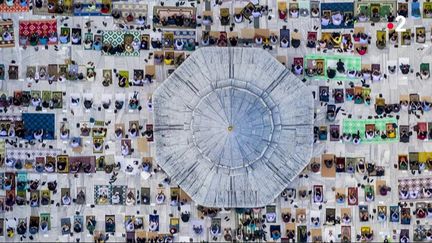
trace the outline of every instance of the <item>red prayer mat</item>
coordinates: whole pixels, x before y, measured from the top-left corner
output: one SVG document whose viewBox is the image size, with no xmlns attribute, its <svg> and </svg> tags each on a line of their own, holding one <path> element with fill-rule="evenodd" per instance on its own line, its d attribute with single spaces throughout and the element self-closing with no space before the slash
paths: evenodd
<svg viewBox="0 0 432 243">
<path fill-rule="evenodd" d="M 25 7 L 21 6 L 20 1 L 22 0 L 15 0 L 13 5 L 12 6 L 8 6 L 6 3 L 6 0 L 5 1 L 3 4 L 0 4 L 0 13 L 5 13 L 22 12 L 28 12 L 29 10 L 29 2 L 30 1 L 26 0 L 27 3 Z"/>
<path fill-rule="evenodd" d="M 29 21 L 20 21 L 19 24 L 19 35 L 22 36 L 29 36 L 34 33 L 36 33 L 41 37 L 45 35 L 48 36 L 52 33 L 57 33 L 57 21 L 55 20 L 31 20 Z"/>
</svg>

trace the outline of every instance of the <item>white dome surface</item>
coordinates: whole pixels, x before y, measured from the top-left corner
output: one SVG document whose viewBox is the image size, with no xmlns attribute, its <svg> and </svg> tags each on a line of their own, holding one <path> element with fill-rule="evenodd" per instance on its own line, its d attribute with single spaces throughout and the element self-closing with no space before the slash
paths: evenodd
<svg viewBox="0 0 432 243">
<path fill-rule="evenodd" d="M 210 207 L 252 207 L 263 206 L 272 202 L 280 193 L 310 161 L 313 144 L 313 99 L 311 91 L 294 75 L 264 50 L 251 48 L 224 48 L 211 47 L 198 49 L 160 85 L 153 95 L 154 113 L 154 136 L 156 144 L 156 161 L 169 176 L 198 204 Z"/>
</svg>

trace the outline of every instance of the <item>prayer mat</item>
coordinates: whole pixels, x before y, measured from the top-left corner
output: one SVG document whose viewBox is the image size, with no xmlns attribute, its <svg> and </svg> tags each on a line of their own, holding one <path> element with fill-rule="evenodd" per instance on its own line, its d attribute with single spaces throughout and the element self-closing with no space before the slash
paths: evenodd
<svg viewBox="0 0 432 243">
<path fill-rule="evenodd" d="M 309 13 L 310 7 L 310 1 L 300 1 L 299 0 L 298 5 L 299 16 L 304 17 L 310 17 L 310 11 Z M 291 8 L 291 4 L 293 3 L 290 3 L 290 10 Z"/>
<path fill-rule="evenodd" d="M 94 196 L 95 204 L 98 205 L 106 205 L 110 204 L 111 192 L 111 187 L 107 185 L 95 185 L 94 190 Z"/>
<path fill-rule="evenodd" d="M 180 229 L 180 222 L 179 218 L 170 218 L 170 224 L 169 222 L 170 231 L 172 230 L 176 230 L 173 232 L 178 233 Z"/>
<path fill-rule="evenodd" d="M 398 189 L 399 191 L 403 188 L 407 189 L 409 191 L 419 191 L 417 198 L 413 198 L 409 197 L 407 198 L 403 198 L 399 192 L 399 201 L 400 200 L 413 200 L 422 199 L 427 200 L 427 196 L 422 193 L 419 193 L 424 189 L 428 189 L 432 188 L 432 178 L 419 178 L 417 179 L 399 179 L 398 182 Z"/>
<path fill-rule="evenodd" d="M 339 173 L 346 172 L 345 159 L 345 157 L 337 157 L 336 160 L 336 173 Z"/>
<path fill-rule="evenodd" d="M 421 16 L 420 6 L 420 2 L 413 2 L 415 1 L 411 2 L 411 18 L 414 19 L 420 19 L 422 15 Z"/>
<path fill-rule="evenodd" d="M 84 205 L 86 202 L 86 187 L 78 187 L 76 191 L 76 199 L 75 203 L 79 205 Z"/>
<path fill-rule="evenodd" d="M 389 222 L 399 223 L 399 206 L 390 206 L 390 216 L 391 216 L 389 220 L 391 221 Z"/>
<path fill-rule="evenodd" d="M 298 12 L 299 10 L 299 4 L 297 3 L 290 2 L 289 5 L 289 18 L 298 18 L 299 16 Z M 292 12 L 292 11 L 296 11 L 298 13 L 293 15 Z"/>
<path fill-rule="evenodd" d="M 358 188 L 356 187 L 349 187 L 348 190 L 348 204 L 349 206 L 358 205 Z"/>
<path fill-rule="evenodd" d="M 308 235 L 307 226 L 305 225 L 298 225 L 297 228 L 297 242 L 301 243 L 305 243 L 309 241 L 307 241 Z"/>
<path fill-rule="evenodd" d="M 432 152 L 419 152 L 418 155 L 418 161 L 420 165 L 423 164 L 425 165 L 421 165 L 428 170 L 432 170 Z"/>
<path fill-rule="evenodd" d="M 376 180 L 375 187 L 375 191 L 379 193 L 379 194 L 377 195 L 380 195 L 380 190 L 381 188 L 386 186 L 386 181 L 384 180 Z"/>
<path fill-rule="evenodd" d="M 397 124 L 397 118 L 384 118 L 382 119 L 358 119 L 360 120 L 352 119 L 343 119 L 343 133 L 350 134 L 356 134 L 359 130 L 361 141 L 361 143 L 378 143 L 395 142 L 399 140 L 399 133 L 396 133 L 395 138 L 388 138 L 384 139 L 380 136 L 376 136 L 371 139 L 365 139 L 366 124 L 374 124 L 376 129 L 381 132 L 386 131 L 386 124 Z"/>
<path fill-rule="evenodd" d="M 180 189 L 177 187 L 171 187 L 170 190 L 170 195 L 171 201 L 170 205 L 173 206 L 178 206 L 178 205 L 180 201 L 179 198 L 180 200 Z"/>
<path fill-rule="evenodd" d="M 321 203 L 324 201 L 324 193 L 323 186 L 321 185 L 314 185 L 313 188 L 313 202 L 316 203 L 320 204 Z"/>
<path fill-rule="evenodd" d="M 127 186 L 119 185 L 113 185 L 111 191 L 112 191 L 111 202 L 112 205 L 124 205 L 125 203 Z"/>
<path fill-rule="evenodd" d="M 30 216 L 29 223 L 29 231 L 30 233 L 35 232 L 37 233 L 39 230 L 39 224 L 40 220 L 39 216 Z"/>
<path fill-rule="evenodd" d="M 71 32 L 72 40 L 72 45 L 81 45 L 82 41 L 82 32 L 81 28 L 72 28 Z"/>
<path fill-rule="evenodd" d="M 49 45 L 53 45 L 58 43 L 58 41 L 50 41 L 48 38 L 47 43 L 40 42 L 43 37 L 49 37 L 53 35 L 57 36 L 57 20 L 20 20 L 19 23 L 19 29 L 20 45 L 44 45 L 48 44 Z M 30 40 L 33 34 L 37 35 L 39 39 L 37 43 L 31 43 Z M 25 42 L 23 38 L 28 38 Z"/>
<path fill-rule="evenodd" d="M 111 15 L 112 7 L 112 0 L 97 0 L 93 1 L 87 0 L 84 0 L 80 1 L 76 1 L 75 4 L 80 3 L 82 8 L 78 8 L 74 7 L 73 14 L 75 16 L 107 16 Z"/>
<path fill-rule="evenodd" d="M 17 0 L 13 1 L 13 6 L 8 6 L 6 2 L 5 0 L 1 5 L 0 3 L 0 13 L 11 13 L 24 12 L 28 12 L 29 10 L 29 0 Z"/>
<path fill-rule="evenodd" d="M 427 18 L 432 18 L 432 2 L 425 2 L 427 1 L 423 2 L 423 18 L 429 19 Z"/>
<path fill-rule="evenodd" d="M 103 76 L 103 85 L 106 86 L 110 86 L 108 85 L 112 84 L 112 69 L 104 69 L 102 74 Z"/>
<path fill-rule="evenodd" d="M 374 187 L 371 185 L 365 185 L 364 188 L 365 201 L 368 201 L 367 195 L 371 195 L 372 198 L 375 198 L 375 194 Z"/>
<path fill-rule="evenodd" d="M 377 16 L 376 20 L 380 21 L 387 22 L 387 17 L 391 12 L 395 17 L 396 15 L 396 2 L 394 1 L 382 0 L 364 0 L 362 1 L 355 1 L 355 16 L 357 16 L 361 14 L 361 13 L 368 17 L 370 20 L 372 15 L 373 15 Z"/>
<path fill-rule="evenodd" d="M 344 103 L 344 89 L 340 89 L 336 88 L 338 89 L 334 89 L 333 94 L 334 92 L 334 99 L 336 104 Z"/>
<path fill-rule="evenodd" d="M 354 3 L 352 2 L 333 2 L 331 3 L 321 3 L 321 16 L 330 16 L 330 20 L 332 15 L 332 14 L 338 12 L 343 16 L 345 16 L 351 14 L 352 18 L 354 15 Z M 341 21 L 343 22 L 339 25 L 335 25 L 330 22 L 327 26 L 320 25 L 322 29 L 347 29 L 354 28 L 354 21 L 348 22 L 350 23 L 345 23 L 345 21 Z"/>
<path fill-rule="evenodd" d="M 245 19 L 250 20 L 250 18 L 252 15 L 252 11 L 256 9 L 253 3 L 251 2 L 249 2 L 241 11 L 241 13 L 244 17 Z M 285 8 L 286 10 L 286 6 L 285 4 Z"/>
<path fill-rule="evenodd" d="M 151 133 L 151 136 L 146 137 L 148 142 L 152 142 L 154 141 L 153 136 L 153 124 L 146 124 L 146 131 L 149 130 L 147 131 L 151 131 L 152 135 Z"/>
<path fill-rule="evenodd" d="M 291 41 L 290 34 L 290 30 L 288 29 L 280 29 L 280 34 L 279 32 L 280 38 L 280 40 L 284 40 L 288 41 L 288 43 L 287 47 L 290 47 Z M 282 41 L 280 44 L 280 47 L 282 47 Z"/>
<path fill-rule="evenodd" d="M 49 64 L 48 67 L 48 79 L 51 81 L 57 81 L 58 79 L 58 65 L 56 64 Z"/>
<path fill-rule="evenodd" d="M 411 41 L 412 43 L 411 38 L 411 29 L 406 29 L 406 31 L 402 32 L 401 33 L 401 45 L 411 45 Z M 409 37 L 410 39 L 408 40 L 407 40 L 403 37 Z"/>
<path fill-rule="evenodd" d="M 228 8 L 220 8 L 219 11 L 220 18 L 221 20 L 221 24 L 222 26 L 226 26 L 229 25 L 230 11 L 230 9 Z"/>
<path fill-rule="evenodd" d="M 159 215 L 155 214 L 150 214 L 149 217 L 149 230 L 153 232 L 155 232 L 159 231 Z"/>
<path fill-rule="evenodd" d="M 416 27 L 415 30 L 416 38 L 416 42 L 419 43 L 425 43 L 426 39 L 425 37 L 426 31 L 425 27 Z M 421 72 L 423 69 L 421 68 L 422 66 L 422 64 L 420 64 L 420 68 Z M 427 65 L 429 65 L 428 63 Z"/>
<path fill-rule="evenodd" d="M 335 162 L 336 159 L 334 154 L 323 154 L 321 160 L 321 176 L 327 178 L 332 178 L 336 177 L 336 167 Z"/>
<path fill-rule="evenodd" d="M 5 68 L 4 64 L 0 64 L 0 80 L 5 80 Z M 3 97 L 3 94 L 2 95 Z"/>
<path fill-rule="evenodd" d="M 28 180 L 27 176 L 27 172 L 18 172 L 16 176 L 17 184 L 17 189 L 20 190 L 26 190 L 28 186 L 27 184 Z"/>
<path fill-rule="evenodd" d="M 57 156 L 57 172 L 62 173 L 68 173 L 69 171 L 69 157 L 66 155 L 61 155 Z"/>
<path fill-rule="evenodd" d="M 196 31 L 192 30 L 175 30 L 177 31 L 173 31 L 174 35 L 174 44 L 176 40 L 184 41 L 182 42 L 184 43 L 195 43 L 196 37 Z"/>
<path fill-rule="evenodd" d="M 162 37 L 163 49 L 166 50 L 173 50 L 174 48 L 174 34 L 175 33 L 167 31 L 169 32 L 164 32 Z"/>
<path fill-rule="evenodd" d="M 298 66 L 302 68 L 302 69 L 301 73 L 298 74 L 294 72 L 294 74 L 299 75 L 303 75 L 304 64 L 304 60 L 303 57 L 295 57 L 293 60 L 293 70 L 295 70 L 296 66 Z"/>
<path fill-rule="evenodd" d="M 212 234 L 212 229 L 216 230 L 214 231 L 213 232 L 217 234 L 213 235 L 216 236 L 216 237 L 221 234 L 222 228 L 221 222 L 221 218 L 213 218 L 211 219 L 210 234 L 211 232 Z M 219 230 L 217 232 L 216 228 L 217 229 Z"/>
<path fill-rule="evenodd" d="M 115 215 L 105 215 L 105 231 L 109 233 L 115 233 L 116 229 L 115 219 Z"/>
<path fill-rule="evenodd" d="M 351 218 L 352 216 L 351 208 L 340 208 L 340 216 L 343 218 L 347 217 Z"/>
<path fill-rule="evenodd" d="M 270 225 L 270 235 L 273 240 L 278 240 L 280 239 L 282 234 L 281 235 L 280 225 Z"/>
<path fill-rule="evenodd" d="M 83 232 L 84 226 L 84 217 L 81 215 L 74 215 L 73 228 L 73 230 L 75 233 L 79 233 Z"/>
<path fill-rule="evenodd" d="M 139 81 L 139 83 L 132 83 L 132 85 L 137 86 L 143 86 L 144 72 L 144 70 L 140 69 L 134 69 L 133 72 L 133 80 L 135 81 Z"/>
<path fill-rule="evenodd" d="M 330 94 L 329 90 L 329 86 L 320 86 L 319 89 L 319 101 L 324 102 L 329 102 L 329 98 Z"/>
<path fill-rule="evenodd" d="M 41 213 L 40 216 L 40 224 L 42 229 L 42 227 L 45 228 L 45 227 L 49 230 L 51 230 L 51 220 L 50 220 L 51 218 L 50 213 Z"/>
<path fill-rule="evenodd" d="M 322 229 L 312 229 L 311 228 L 310 233 L 312 239 L 312 242 L 322 242 Z"/>
<path fill-rule="evenodd" d="M 93 138 L 93 145 L 99 144 L 102 147 L 99 150 L 94 147 L 96 146 L 93 146 L 93 153 L 103 153 L 104 149 L 104 139 L 102 138 Z"/>
<path fill-rule="evenodd" d="M 93 42 L 93 33 L 89 32 L 91 33 L 85 33 L 84 42 L 85 43 L 89 43 Z M 93 46 L 92 44 L 90 45 L 84 45 L 84 50 L 93 50 Z"/>
<path fill-rule="evenodd" d="M 267 207 L 266 205 L 266 216 L 267 214 L 270 215 L 275 215 L 276 213 L 276 207 L 272 205 L 268 205 Z M 266 217 L 266 221 L 269 223 L 275 223 L 276 221 L 276 217 Z"/>
<path fill-rule="evenodd" d="M 81 164 L 81 167 L 78 172 L 81 173 L 95 173 L 96 171 L 96 161 L 95 156 L 73 156 L 69 157 L 69 162 L 71 167 Z M 83 167 L 88 165 L 90 165 L 90 172 L 85 172 Z"/>
<path fill-rule="evenodd" d="M 34 139 L 34 135 L 33 134 L 37 131 L 41 129 L 43 129 L 43 139 L 52 140 L 54 139 L 55 131 L 55 115 L 53 114 L 26 113 L 25 113 L 22 114 L 22 119 L 24 124 L 25 134 L 24 138 L 28 140 L 32 140 Z"/>
<path fill-rule="evenodd" d="M 33 15 L 46 15 L 50 16 L 55 15 L 68 16 L 72 16 L 73 12 L 73 0 L 66 0 L 62 1 L 64 5 L 59 5 L 59 1 L 57 0 L 42 0 L 42 5 L 40 6 L 35 5 L 37 4 L 33 4 L 33 6 L 32 11 Z M 48 4 L 52 5 L 54 7 L 52 8 L 48 8 Z"/>
<path fill-rule="evenodd" d="M 399 154 L 398 157 L 398 169 L 401 170 L 408 170 L 409 163 L 408 162 L 408 155 L 404 154 Z"/>
<path fill-rule="evenodd" d="M 15 42 L 14 31 L 13 21 L 5 20 L 0 20 L 0 48 L 13 47 L 15 46 Z"/>
<path fill-rule="evenodd" d="M 150 192 L 150 188 L 148 188 L 142 187 L 140 192 L 141 204 L 144 205 L 150 205 L 150 196 L 151 198 Z"/>
<path fill-rule="evenodd" d="M 59 91 L 56 91 L 52 92 L 52 97 L 53 101 L 57 101 L 53 103 L 53 108 L 57 109 L 61 109 L 63 105 L 63 92 Z"/>
<path fill-rule="evenodd" d="M 45 104 L 47 104 L 49 107 L 49 103 L 51 99 L 51 91 L 47 90 L 43 90 L 45 91 L 42 91 L 42 104 L 43 108 L 49 108 L 44 105 Z"/>
<path fill-rule="evenodd" d="M 326 135 L 328 135 L 328 131 L 327 126 L 320 126 L 319 129 L 319 140 L 322 141 L 326 141 L 328 136 Z"/>
<path fill-rule="evenodd" d="M 175 22 L 173 16 L 181 15 L 185 17 L 185 18 L 192 19 L 192 20 L 196 19 L 196 8 L 188 7 L 173 7 L 155 6 L 153 9 L 153 16 L 157 16 L 160 20 L 165 19 L 166 19 L 166 25 L 163 25 L 161 21 L 155 21 L 153 22 L 153 26 L 157 28 L 173 28 L 178 29 L 191 28 L 195 28 L 196 24 L 191 21 L 191 23 L 189 24 L 185 24 L 182 26 L 178 26 Z"/>
<path fill-rule="evenodd" d="M 351 242 L 351 226 L 341 226 L 341 238 L 343 242 Z"/>
<path fill-rule="evenodd" d="M 319 18 L 320 16 L 320 10 L 319 12 L 320 6 L 320 2 L 318 1 L 310 1 L 310 11 L 311 15 L 310 13 L 311 18 Z"/>
<path fill-rule="evenodd" d="M 120 11 L 121 13 L 121 17 L 116 19 L 115 17 L 114 19 L 114 23 L 117 24 L 127 24 L 128 26 L 133 25 L 137 25 L 137 20 L 140 16 L 146 19 L 145 23 L 149 25 L 149 21 L 147 18 L 148 7 L 147 4 L 139 3 L 126 2 L 120 1 L 122 2 L 114 2 L 113 5 L 113 10 L 116 11 Z"/>
<path fill-rule="evenodd" d="M 304 208 L 297 208 L 296 211 L 296 217 L 297 223 L 302 224 L 306 223 L 307 219 L 306 221 L 306 209 Z M 304 188 L 305 190 L 306 192 L 306 188 Z"/>
<path fill-rule="evenodd" d="M 135 191 L 135 188 L 132 188 L 128 187 L 127 189 L 126 198 L 125 202 L 127 206 L 131 206 L 135 205 L 138 198 L 137 197 L 137 193 L 138 195 L 139 191 Z"/>
<path fill-rule="evenodd" d="M 9 65 L 8 74 L 9 79 L 12 80 L 18 80 L 19 76 L 19 66 L 15 65 Z"/>
<path fill-rule="evenodd" d="M 70 188 L 61 188 L 61 195 L 60 195 L 62 200 L 61 201 L 61 205 L 70 205 L 71 203 L 71 201 L 70 196 L 71 198 Z M 63 200 L 63 198 L 66 198 L 64 197 L 69 197 L 70 200 Z"/>
<path fill-rule="evenodd" d="M 63 235 L 67 235 L 71 233 L 71 225 L 70 218 L 63 218 L 60 220 L 62 236 Z"/>
<path fill-rule="evenodd" d="M 119 45 L 131 45 L 133 41 L 139 41 L 141 40 L 141 36 L 140 32 L 136 31 L 104 31 L 103 35 L 103 39 L 104 43 L 108 43 L 112 45 L 111 46 L 115 47 Z M 131 51 L 127 51 L 127 47 L 122 53 L 115 53 L 114 56 L 139 56 L 140 54 L 139 50 L 137 51 L 136 52 L 133 48 L 128 50 L 130 50 Z M 107 52 L 102 52 L 103 55 L 113 55 Z"/>
<path fill-rule="evenodd" d="M 26 190 L 20 189 L 18 189 L 17 188 L 15 201 L 18 206 L 22 206 L 26 205 L 26 201 L 28 200 Z M 39 192 L 38 190 L 36 195 L 35 191 L 31 191 L 33 192 L 30 192 L 30 199 L 32 199 L 33 200 L 29 201 L 30 207 L 39 207 Z"/>
<path fill-rule="evenodd" d="M 420 140 L 427 140 L 427 137 L 422 137 L 421 138 L 420 133 L 423 134 L 427 134 L 428 130 L 428 123 L 424 122 L 418 122 L 416 126 L 417 126 L 416 133 L 417 131 L 417 138 Z"/>
<path fill-rule="evenodd" d="M 404 225 L 409 225 L 411 221 L 411 212 L 410 208 L 401 208 L 401 224 Z"/>
<path fill-rule="evenodd" d="M 324 60 L 323 80 L 328 78 L 327 73 L 327 68 L 332 67 L 330 68 L 336 69 L 337 65 L 340 59 L 344 63 L 344 67 L 346 71 L 350 71 L 354 70 L 357 71 L 361 71 L 361 57 L 352 56 L 330 55 L 325 55 L 309 54 L 311 55 L 306 55 L 304 58 L 304 65 L 308 67 L 309 67 L 308 63 L 310 64 L 311 61 L 318 60 Z M 334 78 L 335 80 L 339 80 L 344 81 L 353 80 L 353 78 L 348 78 L 346 74 L 342 73 L 336 72 L 336 76 Z M 316 75 L 315 77 L 312 78 L 316 78 Z"/>
</svg>

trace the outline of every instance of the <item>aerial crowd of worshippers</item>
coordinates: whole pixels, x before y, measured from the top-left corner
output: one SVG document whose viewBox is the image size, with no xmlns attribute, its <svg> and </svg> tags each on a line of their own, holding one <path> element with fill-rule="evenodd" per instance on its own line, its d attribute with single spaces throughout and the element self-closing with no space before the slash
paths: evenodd
<svg viewBox="0 0 432 243">
<path fill-rule="evenodd" d="M 0 0 L 0 241 L 11 242 L 89 242 L 201 242 L 234 241 L 320 242 L 432 242 L 432 150 L 428 143 L 432 138 L 430 63 L 432 3 L 428 0 L 187 0 L 112 1 L 108 0 Z M 187 58 L 197 50 L 211 46 L 221 48 L 239 47 L 264 49 L 303 85 L 310 87 L 314 100 L 313 155 L 309 164 L 269 205 L 256 205 L 249 208 L 217 208 L 210 205 L 200 205 L 161 168 L 154 157 L 157 126 L 153 121 L 154 107 L 152 93 L 181 65 L 188 65 Z"/>
</svg>

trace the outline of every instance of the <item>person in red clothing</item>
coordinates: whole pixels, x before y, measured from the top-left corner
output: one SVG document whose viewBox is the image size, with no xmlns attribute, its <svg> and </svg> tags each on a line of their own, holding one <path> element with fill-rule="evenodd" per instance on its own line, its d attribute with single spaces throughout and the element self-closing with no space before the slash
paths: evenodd
<svg viewBox="0 0 432 243">
<path fill-rule="evenodd" d="M 359 46 L 361 47 L 357 47 L 356 50 L 357 51 L 359 55 L 365 55 L 367 52 L 367 46 Z"/>
<path fill-rule="evenodd" d="M 285 20 L 287 16 L 287 11 L 285 10 L 278 10 L 279 14 L 279 18 L 282 20 Z"/>
</svg>

